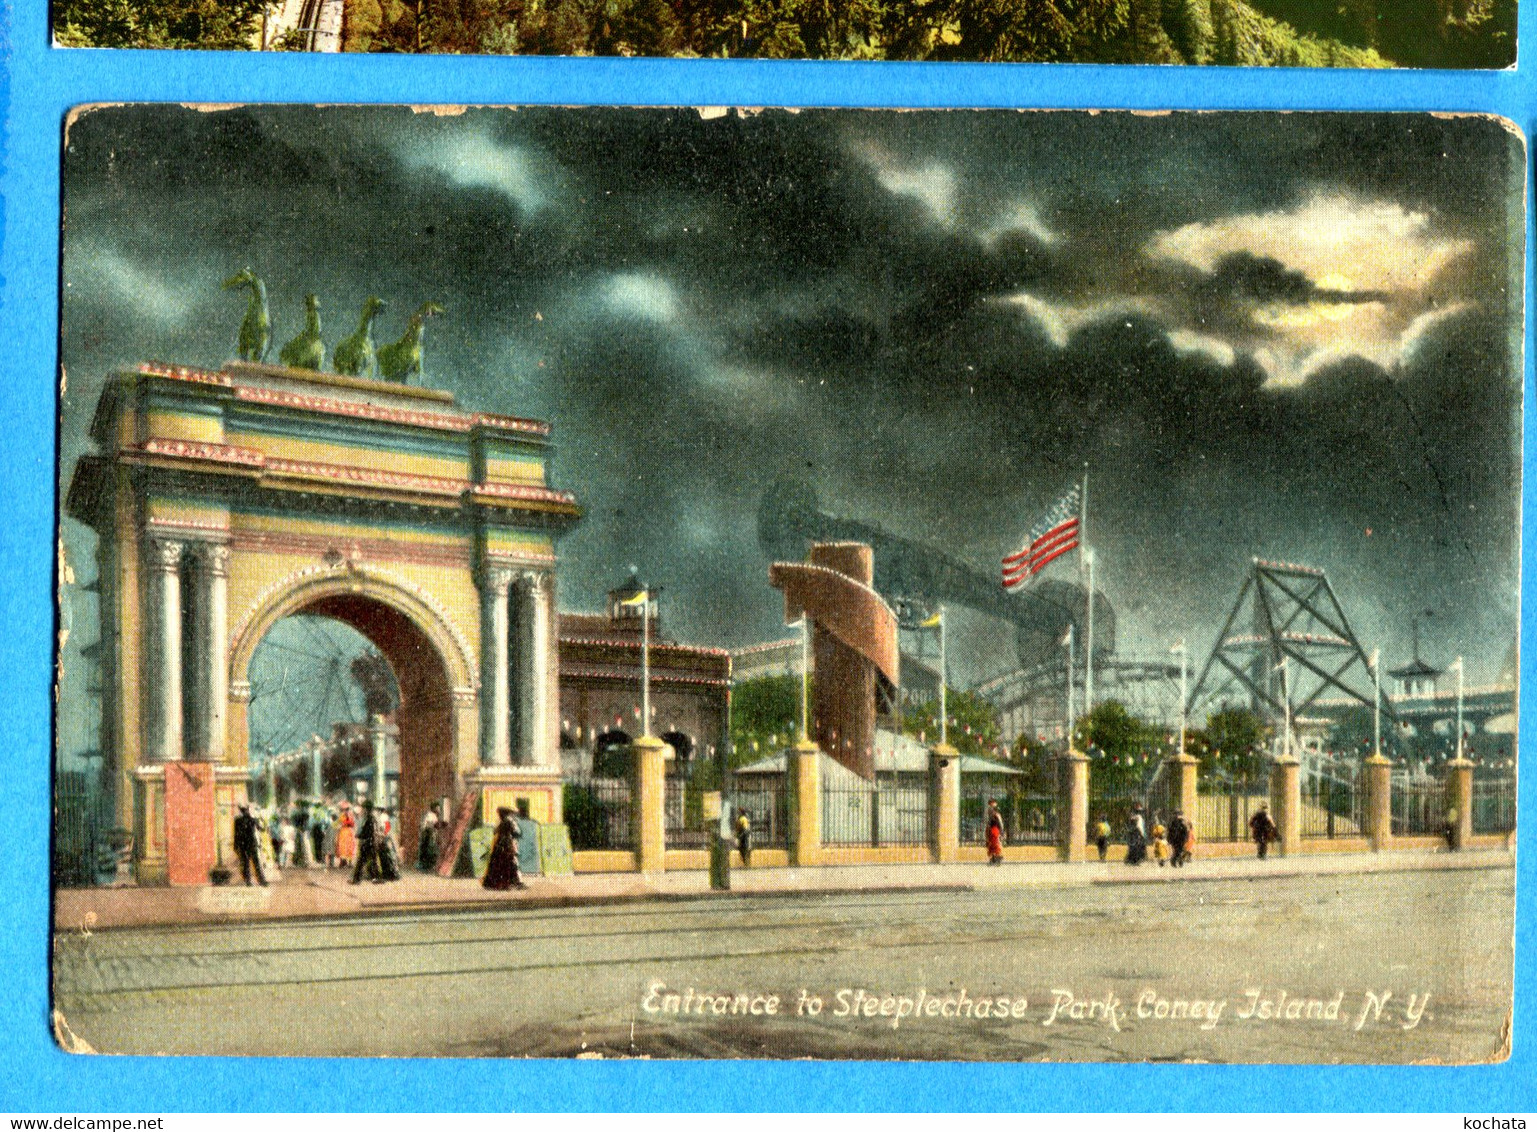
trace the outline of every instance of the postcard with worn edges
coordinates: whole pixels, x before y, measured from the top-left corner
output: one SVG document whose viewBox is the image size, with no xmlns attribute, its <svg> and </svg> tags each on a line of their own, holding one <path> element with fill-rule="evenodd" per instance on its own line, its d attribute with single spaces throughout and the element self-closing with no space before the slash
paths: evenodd
<svg viewBox="0 0 1537 1132">
<path fill-rule="evenodd" d="M 53 1036 L 72 1053 L 1486 1064 L 1507 1058 L 1512 1007 L 1525 142 L 1508 120 L 1447 115 L 144 105 L 82 106 L 68 118 L 63 155 L 60 639 L 54 815 Z"/>
<path fill-rule="evenodd" d="M 61 0 L 52 7 L 52 42 L 59 47 L 202 49 L 249 51 L 842 60 L 1124 63 L 1317 68 L 1513 68 L 1516 62 L 1517 0 L 1052 0 L 841 0 L 836 4 L 809 4 L 796 0 L 184 0 Z"/>
</svg>

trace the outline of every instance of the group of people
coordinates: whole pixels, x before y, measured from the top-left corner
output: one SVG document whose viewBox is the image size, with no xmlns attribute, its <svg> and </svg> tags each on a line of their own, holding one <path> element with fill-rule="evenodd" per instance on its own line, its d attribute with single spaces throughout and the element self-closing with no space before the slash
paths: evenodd
<svg viewBox="0 0 1537 1132">
<path fill-rule="evenodd" d="M 1141 864 L 1151 856 L 1161 866 L 1182 867 L 1193 858 L 1194 829 L 1181 810 L 1173 810 L 1166 823 L 1160 814 L 1154 816 L 1151 831 L 1147 826 L 1143 806 L 1139 803 L 1134 805 L 1126 823 L 1125 840 L 1127 848 L 1125 863 L 1133 866 Z M 1107 818 L 1102 813 L 1095 823 L 1095 844 L 1101 861 L 1106 861 L 1112 830 Z"/>
<path fill-rule="evenodd" d="M 395 839 L 392 812 L 384 807 L 376 810 L 368 800 L 356 808 L 347 799 L 320 800 L 298 799 L 289 805 L 266 808 L 242 802 L 234 822 L 234 845 L 244 883 L 266 885 L 286 868 L 353 868 L 352 883 L 360 883 L 364 874 L 379 882 L 400 879 L 400 854 Z M 433 834 L 434 862 L 436 838 Z"/>
</svg>

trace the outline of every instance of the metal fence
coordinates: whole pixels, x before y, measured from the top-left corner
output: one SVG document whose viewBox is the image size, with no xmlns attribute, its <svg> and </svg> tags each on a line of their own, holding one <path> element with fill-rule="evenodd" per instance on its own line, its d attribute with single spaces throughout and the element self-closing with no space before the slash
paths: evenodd
<svg viewBox="0 0 1537 1132">
<path fill-rule="evenodd" d="M 93 886 L 97 883 L 98 874 L 110 864 L 111 854 L 101 813 L 101 796 L 91 788 L 84 773 L 65 771 L 57 776 L 54 798 L 54 842 L 53 873 L 55 885 L 61 887 Z"/>
<path fill-rule="evenodd" d="M 959 805 L 959 825 L 960 843 L 970 845 L 981 845 L 986 843 L 987 801 L 997 799 L 1004 824 L 1007 845 L 1055 845 L 1057 825 L 1057 801 L 1054 796 L 1001 789 L 998 784 L 969 777 L 963 781 Z"/>
<path fill-rule="evenodd" d="M 1110 825 L 1112 841 L 1124 841 L 1130 818 L 1137 806 L 1144 806 L 1144 828 L 1150 836 L 1152 823 L 1151 817 L 1147 815 L 1145 792 L 1140 784 L 1127 783 L 1097 784 L 1091 770 L 1087 824 L 1083 834 L 1086 840 L 1093 841 L 1096 827 L 1102 819 Z"/>
<path fill-rule="evenodd" d="M 735 809 L 742 809 L 748 814 L 752 829 L 752 843 L 756 846 L 782 848 L 788 846 L 790 818 L 787 781 L 783 775 L 761 776 L 735 776 L 728 803 Z"/>
<path fill-rule="evenodd" d="M 1269 796 L 1268 777 L 1234 779 L 1212 778 L 1202 780 L 1194 823 L 1196 842 L 1241 842 L 1251 838 L 1249 822 L 1262 804 L 1268 804 Z"/>
<path fill-rule="evenodd" d="M 667 776 L 665 784 L 664 813 L 665 847 L 669 849 L 706 849 L 710 843 L 710 823 L 705 820 L 703 813 L 703 791 L 692 786 L 683 777 Z"/>
<path fill-rule="evenodd" d="M 628 779 L 603 777 L 567 778 L 563 784 L 563 812 L 574 850 L 631 849 L 633 845 L 631 822 L 631 789 Z"/>
<path fill-rule="evenodd" d="M 1475 834 L 1494 834 L 1507 833 L 1515 829 L 1516 805 L 1516 782 L 1512 776 L 1494 779 L 1474 779 L 1472 786 L 1472 829 Z"/>
<path fill-rule="evenodd" d="M 843 785 L 824 782 L 822 789 L 822 840 L 826 846 L 926 846 L 929 834 L 929 794 L 926 775 L 877 775 L 877 782 Z"/>
<path fill-rule="evenodd" d="M 1393 781 L 1391 796 L 1392 831 L 1394 835 L 1439 835 L 1444 831 L 1446 804 L 1445 782 L 1434 779 Z"/>
<path fill-rule="evenodd" d="M 1304 781 L 1301 790 L 1301 812 L 1300 817 L 1301 837 L 1308 839 L 1356 838 L 1363 835 L 1365 827 L 1364 814 L 1364 792 L 1357 783 L 1322 777 L 1313 777 Z"/>
</svg>

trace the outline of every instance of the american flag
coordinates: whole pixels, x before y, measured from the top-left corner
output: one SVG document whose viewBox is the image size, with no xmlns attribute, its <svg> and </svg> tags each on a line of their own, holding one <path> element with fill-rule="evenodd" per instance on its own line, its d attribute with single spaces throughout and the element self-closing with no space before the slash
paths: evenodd
<svg viewBox="0 0 1537 1132">
<path fill-rule="evenodd" d="M 1002 559 L 1002 581 L 1005 589 L 1012 591 L 1022 588 L 1035 575 L 1057 558 L 1079 546 L 1081 485 L 1073 485 L 1031 529 L 1022 549 Z"/>
</svg>

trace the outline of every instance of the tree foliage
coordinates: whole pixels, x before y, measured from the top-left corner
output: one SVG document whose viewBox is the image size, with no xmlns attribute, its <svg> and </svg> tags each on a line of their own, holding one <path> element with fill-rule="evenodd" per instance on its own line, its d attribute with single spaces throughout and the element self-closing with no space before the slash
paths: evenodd
<svg viewBox="0 0 1537 1132">
<path fill-rule="evenodd" d="M 165 48 L 244 49 L 259 45 L 262 4 L 259 0 L 61 0 L 53 9 L 55 38 L 58 45 L 113 48 Z"/>
<path fill-rule="evenodd" d="M 730 761 L 733 768 L 777 753 L 799 739 L 801 680 L 796 674 L 753 678 L 738 685 L 732 691 L 731 729 L 732 751 Z"/>
<path fill-rule="evenodd" d="M 961 753 L 997 759 L 999 753 L 1000 729 L 996 712 L 990 702 L 973 692 L 946 689 L 946 714 L 949 720 L 947 741 Z M 938 743 L 940 735 L 938 705 L 937 699 L 910 705 L 903 716 L 903 731 L 930 744 Z"/>
<path fill-rule="evenodd" d="M 1074 726 L 1074 748 L 1089 755 L 1091 782 L 1101 791 L 1114 791 L 1142 785 L 1168 752 L 1165 733 L 1129 711 L 1124 703 L 1111 699 L 1098 703 L 1090 714 L 1079 717 Z"/>
<path fill-rule="evenodd" d="M 1187 751 L 1201 760 L 1200 774 L 1204 775 L 1219 774 L 1234 778 L 1258 778 L 1265 773 L 1272 731 L 1256 713 L 1249 709 L 1226 706 L 1209 715 L 1204 730 L 1187 734 Z"/>
</svg>

